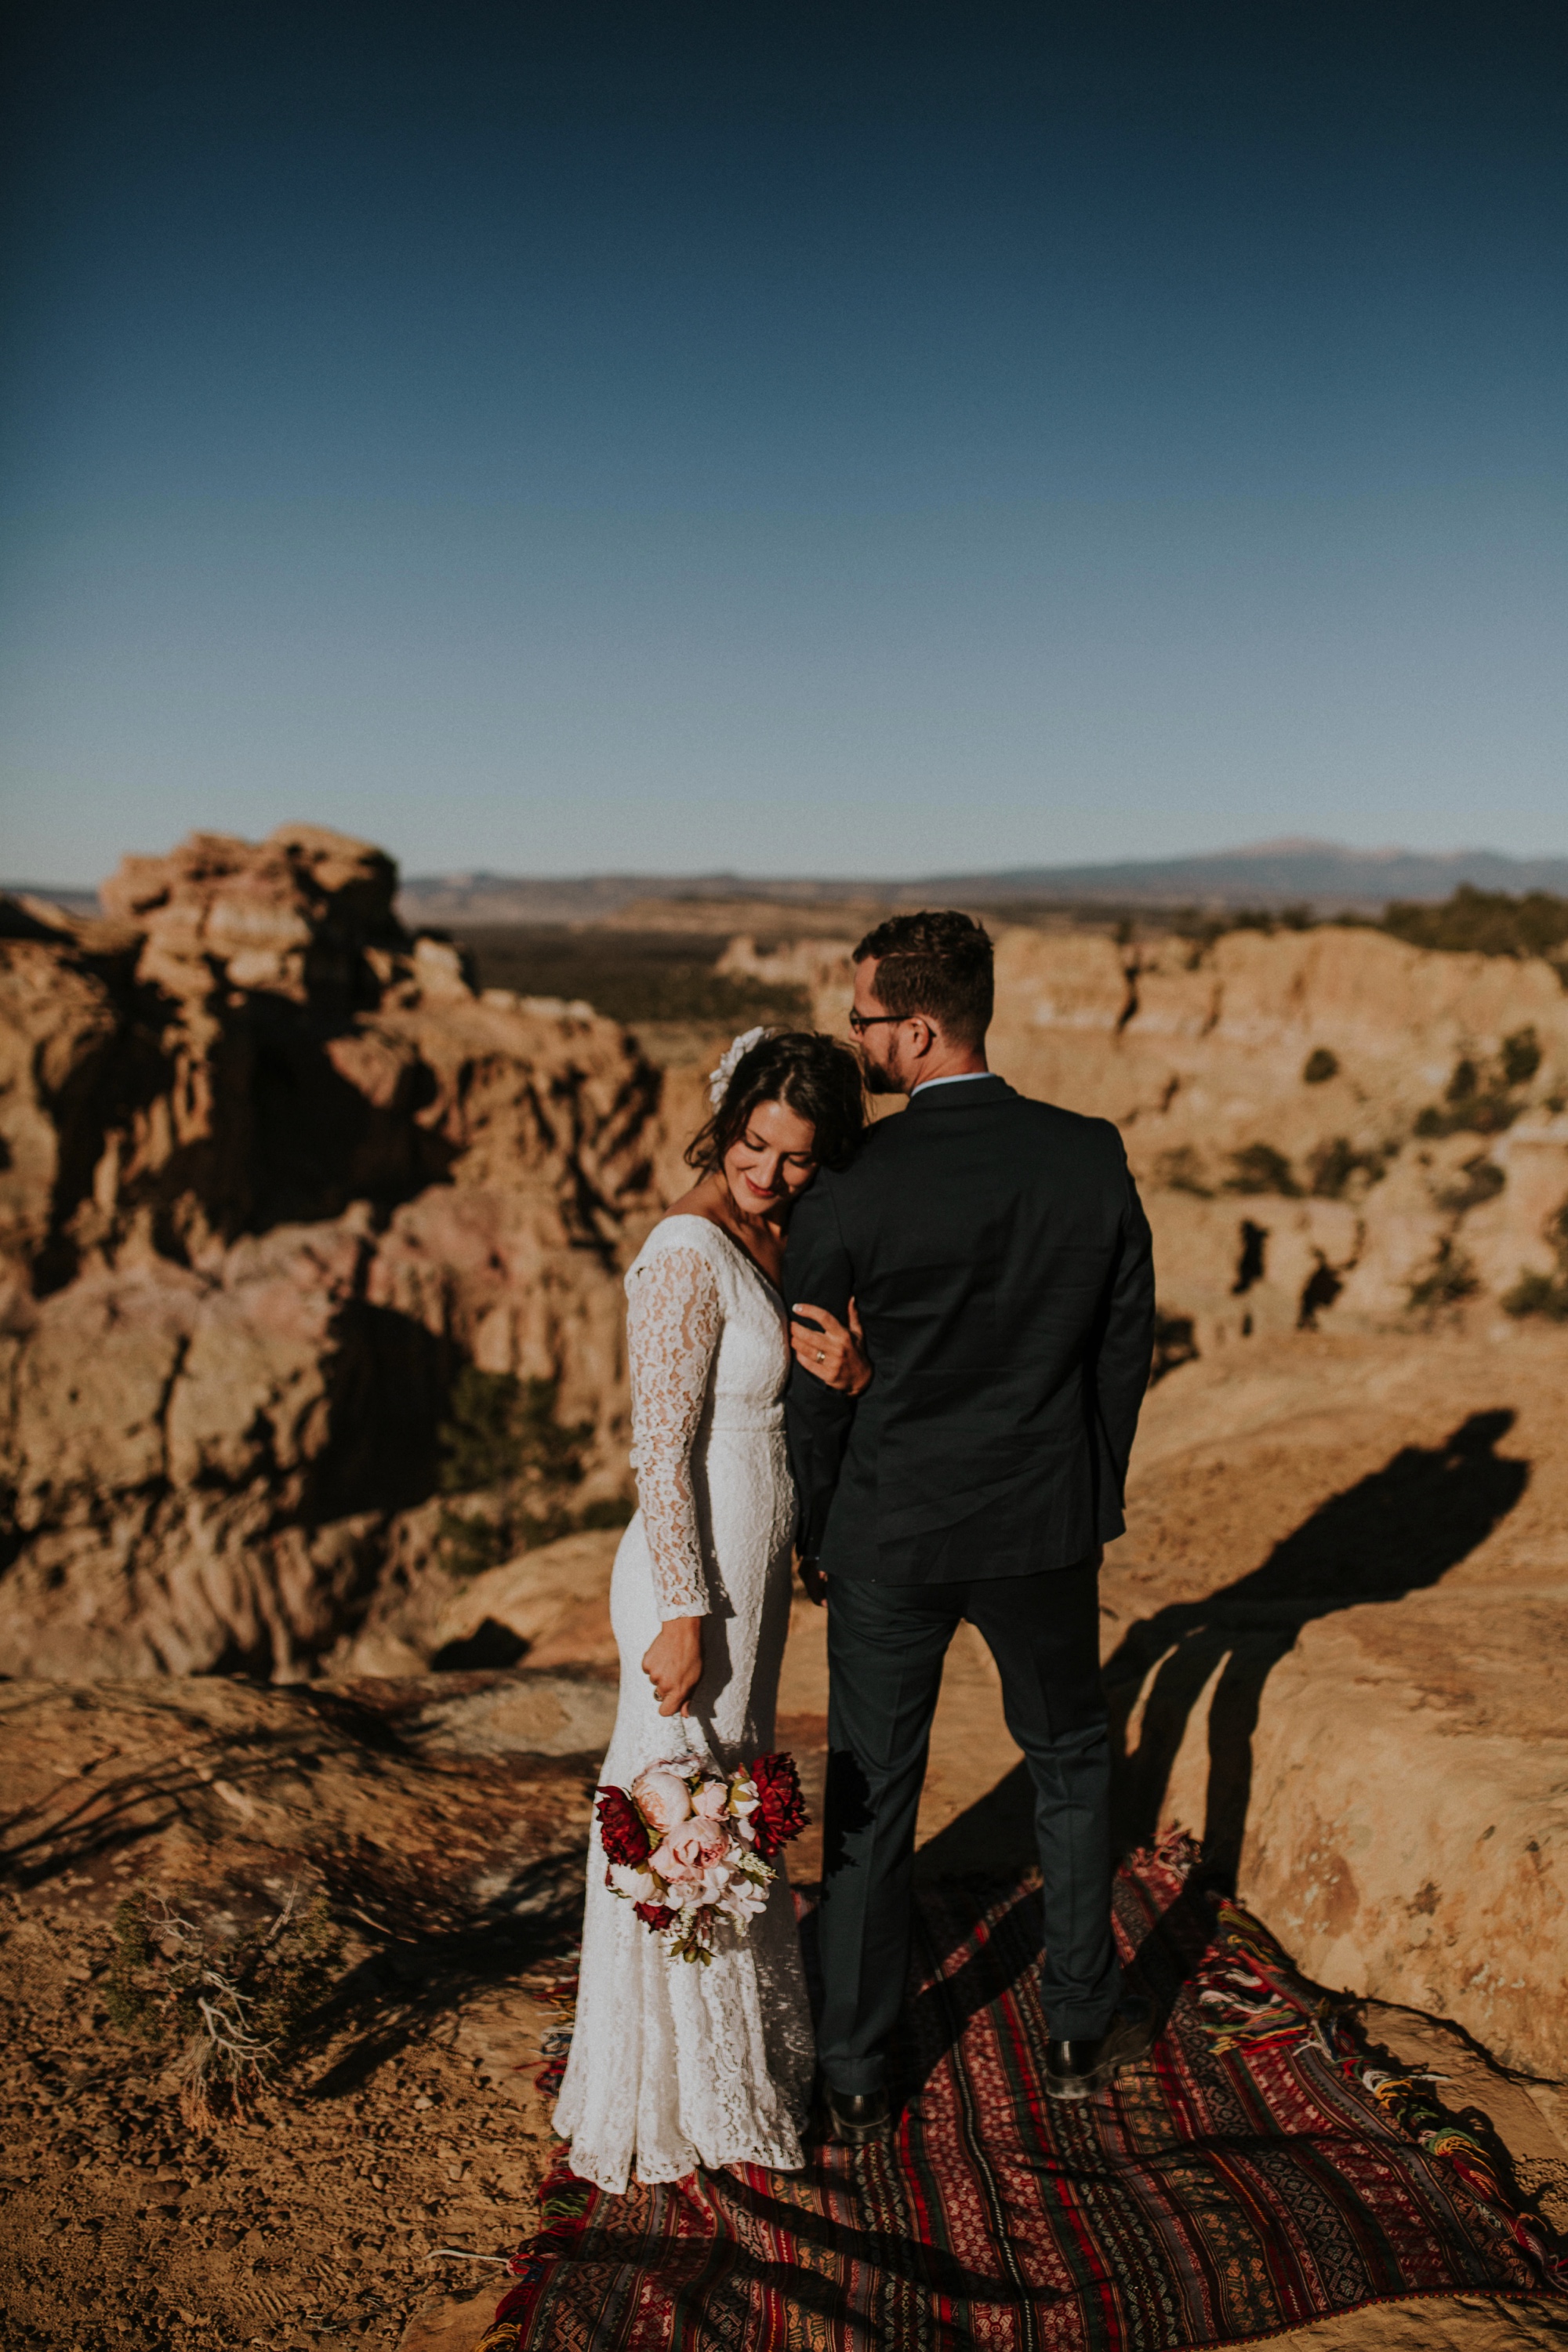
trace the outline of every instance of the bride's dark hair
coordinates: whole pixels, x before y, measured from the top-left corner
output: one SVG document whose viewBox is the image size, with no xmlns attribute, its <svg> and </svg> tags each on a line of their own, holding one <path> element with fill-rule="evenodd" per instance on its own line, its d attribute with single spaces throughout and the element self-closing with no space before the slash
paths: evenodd
<svg viewBox="0 0 1568 2352">
<path fill-rule="evenodd" d="M 821 1034 L 782 1031 L 766 1035 L 742 1056 L 715 1110 L 685 1151 L 686 1162 L 704 1175 L 717 1170 L 761 1102 L 777 1100 L 814 1127 L 813 1153 L 818 1163 L 837 1170 L 849 1162 L 861 1139 L 866 1124 L 864 1081 L 859 1059 L 848 1045 Z"/>
</svg>

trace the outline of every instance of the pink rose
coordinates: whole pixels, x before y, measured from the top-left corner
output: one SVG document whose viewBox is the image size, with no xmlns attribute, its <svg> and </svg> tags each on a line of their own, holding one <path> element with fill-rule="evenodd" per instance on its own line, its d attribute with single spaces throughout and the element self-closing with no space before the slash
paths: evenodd
<svg viewBox="0 0 1568 2352">
<path fill-rule="evenodd" d="M 685 1781 L 672 1771 L 656 1767 L 644 1771 L 632 1784 L 631 1797 L 646 1822 L 656 1831 L 666 1835 L 689 1816 L 691 1810 L 690 1795 Z"/>
<path fill-rule="evenodd" d="M 702 1875 L 710 1865 L 721 1860 L 728 1843 L 728 1834 L 721 1823 L 699 1816 L 689 1819 L 670 1832 L 650 1858 L 647 1867 L 668 1883 Z"/>
</svg>

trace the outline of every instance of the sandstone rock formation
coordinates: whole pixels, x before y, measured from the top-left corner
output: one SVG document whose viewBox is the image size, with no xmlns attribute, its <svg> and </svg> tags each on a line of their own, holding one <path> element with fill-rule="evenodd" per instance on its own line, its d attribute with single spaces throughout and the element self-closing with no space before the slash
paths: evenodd
<svg viewBox="0 0 1568 2352">
<path fill-rule="evenodd" d="M 380 851 L 301 825 L 260 845 L 198 835 L 167 858 L 129 858 L 104 890 L 104 923 L 11 901 L 0 927 L 0 1474 L 7 1525 L 0 1564 L 0 1646 L 11 1673 L 302 1672 L 352 1628 L 400 1547 L 399 1517 L 431 1494 L 444 1402 L 459 1364 L 554 1383 L 563 1419 L 592 1424 L 580 1500 L 619 1493 L 626 1479 L 618 1270 L 654 1210 L 661 1078 L 621 1030 L 582 1009 L 471 989 L 456 948 L 404 933 L 391 911 L 396 871 Z"/>
<path fill-rule="evenodd" d="M 1489 1316 L 1524 1274 L 1554 1276 L 1564 1247 L 1552 1224 L 1568 1202 L 1568 995 L 1548 962 L 1422 951 L 1369 929 L 1326 927 L 1298 933 L 1232 932 L 1207 947 L 1174 937 L 1125 947 L 1106 935 L 1008 929 L 999 935 L 992 1064 L 1026 1093 L 1117 1122 L 1153 1222 L 1163 1313 L 1201 1353 L 1268 1330 L 1384 1328 L 1473 1301 Z M 821 1024 L 841 1029 L 851 987 L 847 943 L 804 942 L 766 955 L 737 939 L 723 968 L 807 983 Z"/>
<path fill-rule="evenodd" d="M 1187 1823 L 1314 1978 L 1458 2021 L 1496 2057 L 1534 2077 L 1568 2076 L 1568 1742 L 1561 1696 L 1568 1666 L 1568 1348 L 1556 1329 L 1512 1326 L 1468 1333 L 1281 1335 L 1218 1352 L 1160 1384 L 1146 1405 L 1129 1498 L 1129 1534 L 1112 1549 L 1102 1589 L 1105 1663 L 1123 1756 L 1121 1836 L 1133 1843 L 1172 1815 Z"/>
</svg>

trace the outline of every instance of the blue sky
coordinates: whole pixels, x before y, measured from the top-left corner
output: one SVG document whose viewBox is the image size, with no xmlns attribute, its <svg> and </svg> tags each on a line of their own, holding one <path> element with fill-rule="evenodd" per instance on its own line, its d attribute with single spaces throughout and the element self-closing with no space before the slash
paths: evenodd
<svg viewBox="0 0 1568 2352">
<path fill-rule="evenodd" d="M 255 835 L 302 815 L 383 841 L 410 870 L 857 872 L 889 875 L 1178 853 L 1280 835 L 1568 850 L 1568 34 L 1556 6 L 918 7 L 294 5 L 112 5 L 37 12 L 14 60 L 0 479 L 0 873 L 79 884 L 197 825 Z"/>
</svg>

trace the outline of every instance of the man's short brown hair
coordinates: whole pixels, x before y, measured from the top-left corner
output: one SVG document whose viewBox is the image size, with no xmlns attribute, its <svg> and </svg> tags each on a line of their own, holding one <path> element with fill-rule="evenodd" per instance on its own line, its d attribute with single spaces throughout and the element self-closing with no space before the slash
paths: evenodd
<svg viewBox="0 0 1568 2352">
<path fill-rule="evenodd" d="M 973 1049 L 981 1047 L 994 1011 L 993 942 L 982 925 L 961 912 L 945 910 L 892 916 L 866 935 L 854 950 L 853 962 L 877 959 L 876 995 L 889 1013 L 906 1017 L 921 1014 L 939 1026 L 948 1042 Z"/>
</svg>

